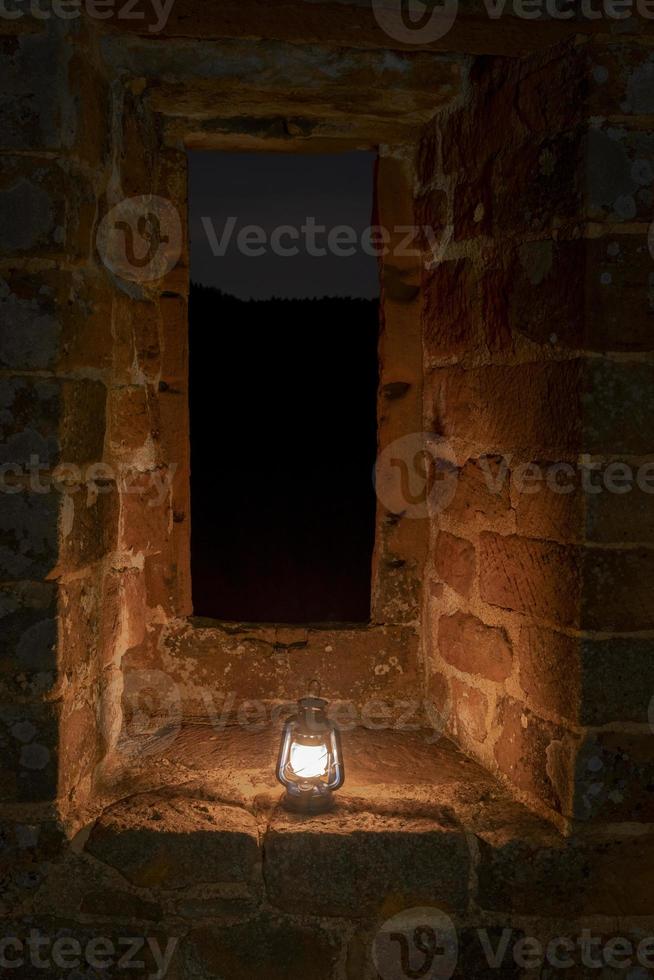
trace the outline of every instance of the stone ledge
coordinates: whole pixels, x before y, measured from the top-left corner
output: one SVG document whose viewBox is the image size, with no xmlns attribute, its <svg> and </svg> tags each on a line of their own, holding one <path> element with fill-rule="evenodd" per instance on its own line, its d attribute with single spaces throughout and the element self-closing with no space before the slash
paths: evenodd
<svg viewBox="0 0 654 980">
<path fill-rule="evenodd" d="M 186 797 L 145 794 L 117 804 L 104 814 L 93 828 L 86 847 L 87 852 L 117 870 L 133 885 L 160 890 L 182 889 L 203 885 L 255 882 L 259 852 L 257 823 L 253 816 L 243 809 Z"/>
<path fill-rule="evenodd" d="M 86 852 L 119 871 L 130 885 L 148 889 L 145 899 L 176 907 L 180 915 L 209 919 L 216 910 L 236 915 L 271 906 L 285 914 L 373 921 L 387 909 L 431 904 L 464 921 L 474 914 L 489 915 L 500 921 L 525 916 L 647 915 L 654 856 L 651 838 L 566 838 L 511 797 L 494 778 L 445 739 L 434 742 L 434 732 L 354 731 L 343 733 L 346 780 L 333 813 L 308 818 L 287 814 L 280 806 L 281 789 L 273 778 L 278 731 L 215 730 L 208 726 L 188 726 L 156 748 L 151 742 L 141 766 L 132 764 L 120 787 L 129 798 L 106 809 L 90 833 Z"/>
</svg>

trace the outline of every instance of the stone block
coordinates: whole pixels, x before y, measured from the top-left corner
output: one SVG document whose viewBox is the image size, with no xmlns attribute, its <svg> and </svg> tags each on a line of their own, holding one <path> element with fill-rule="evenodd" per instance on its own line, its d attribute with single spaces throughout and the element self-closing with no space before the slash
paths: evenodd
<svg viewBox="0 0 654 980">
<path fill-rule="evenodd" d="M 611 235 L 599 239 L 564 241 L 545 240 L 528 242 L 518 247 L 509 288 L 509 313 L 512 329 L 549 348 L 601 351 L 630 351 L 651 350 L 653 346 L 651 324 L 654 308 L 650 285 L 651 257 L 644 236 Z"/>
<path fill-rule="evenodd" d="M 543 720 L 517 701 L 507 697 L 500 701 L 494 723 L 501 731 L 494 748 L 495 761 L 503 775 L 520 790 L 543 802 L 557 813 L 570 814 L 572 803 L 572 776 L 575 746 L 573 736 L 565 729 Z"/>
<path fill-rule="evenodd" d="M 630 125 L 605 122 L 592 127 L 588 134 L 586 153 L 587 183 L 587 213 L 590 220 L 614 223 L 642 221 L 648 223 L 651 219 L 651 204 L 654 185 L 654 136 L 649 130 L 636 128 Z"/>
<path fill-rule="evenodd" d="M 514 535 L 503 536 L 484 531 L 480 536 L 480 592 L 482 599 L 490 604 L 563 625 L 573 625 L 579 623 L 582 592 L 581 557 L 580 549 L 561 545 L 555 542 L 521 538 Z"/>
<path fill-rule="evenodd" d="M 495 269 L 493 275 L 476 268 L 470 258 L 441 261 L 423 282 L 424 296 L 423 319 L 425 356 L 428 364 L 480 349 L 498 350 L 506 347 L 509 337 L 502 277 Z"/>
<path fill-rule="evenodd" d="M 457 612 L 452 615 L 440 617 L 438 628 L 438 646 L 439 652 L 444 660 L 462 672 L 483 677 L 499 683 L 505 681 L 512 671 L 512 654 L 511 645 L 505 631 L 500 628 L 487 626 L 473 615 Z"/>
<path fill-rule="evenodd" d="M 654 78 L 654 55 L 649 47 L 636 40 L 623 36 L 619 38 L 598 40 L 590 49 L 589 57 L 592 62 L 589 104 L 595 116 L 616 115 L 631 116 L 648 115 L 654 113 L 654 100 L 652 94 L 652 82 Z"/>
<path fill-rule="evenodd" d="M 534 836 L 528 833 L 521 839 L 513 826 L 511 834 L 504 830 L 479 837 L 479 904 L 483 910 L 513 915 L 562 916 L 648 916 L 648 883 L 654 870 L 652 840 L 648 835 L 618 840 L 607 835 L 604 839 L 562 838 L 555 834 Z"/>
<path fill-rule="evenodd" d="M 42 579 L 56 567 L 59 555 L 58 540 L 60 513 L 60 495 L 51 492 L 44 494 L 23 491 L 17 494 L 3 492 L 0 513 L 0 575 L 4 581 L 15 581 L 23 579 Z"/>
<path fill-rule="evenodd" d="M 483 693 L 456 678 L 451 678 L 450 685 L 452 704 L 451 720 L 454 734 L 462 740 L 465 746 L 471 741 L 481 743 L 485 741 L 488 734 L 488 701 Z"/>
<path fill-rule="evenodd" d="M 122 802 L 105 811 L 92 830 L 86 849 L 91 854 L 120 871 L 123 876 L 134 885 L 165 891 L 212 884 L 236 882 L 255 883 L 260 861 L 256 820 L 250 814 L 235 807 L 188 797 L 161 797 L 146 795 Z"/>
<path fill-rule="evenodd" d="M 464 908 L 466 901 L 469 857 L 464 835 L 456 827 L 439 825 L 434 820 L 336 812 L 309 819 L 278 813 L 269 825 L 264 842 L 264 874 L 268 896 L 272 904 L 288 912 L 358 918 L 376 914 L 391 895 L 408 906 L 433 905 L 449 910 Z"/>
<path fill-rule="evenodd" d="M 106 389 L 100 381 L 65 381 L 16 377 L 0 380 L 0 404 L 4 410 L 0 430 L 0 461 L 9 475 L 20 475 L 32 464 L 44 471 L 60 463 L 96 462 L 102 459 L 105 425 L 105 407 Z"/>
<path fill-rule="evenodd" d="M 586 549 L 583 554 L 583 596 L 581 610 L 581 623 L 585 629 L 612 632 L 631 632 L 654 628 L 654 593 L 651 587 L 654 573 L 654 549 L 646 546 L 628 549 L 596 548 Z"/>
<path fill-rule="evenodd" d="M 0 587 L 0 619 L 2 634 L 0 645 L 0 678 L 1 700 L 6 701 L 20 697 L 39 697 L 50 690 L 55 680 L 57 629 L 57 586 L 53 583 L 22 582 Z"/>
<path fill-rule="evenodd" d="M 267 912 L 243 921 L 228 923 L 213 923 L 193 929 L 184 943 L 183 952 L 184 976 L 190 980 L 202 980 L 207 977 L 221 977 L 225 980 L 251 980 L 256 976 L 272 980 L 332 980 L 339 955 L 339 945 L 333 934 L 321 923 L 294 920 Z"/>
<path fill-rule="evenodd" d="M 471 542 L 441 530 L 438 535 L 436 542 L 434 560 L 435 571 L 441 578 L 445 582 L 459 594 L 466 597 L 470 595 L 476 571 L 476 558 L 475 547 Z"/>
<path fill-rule="evenodd" d="M 429 378 L 433 400 L 433 430 L 449 439 L 467 455 L 477 456 L 481 453 L 504 455 L 519 454 L 529 460 L 541 458 L 559 459 L 578 451 L 581 445 L 582 427 L 580 404 L 580 389 L 583 377 L 583 363 L 580 359 L 559 362 L 527 363 L 516 365 L 495 365 L 466 369 L 451 367 L 434 370 Z"/>
<path fill-rule="evenodd" d="M 585 373 L 582 406 L 585 432 L 584 447 L 591 453 L 651 455 L 652 445 L 650 433 L 654 424 L 654 367 L 650 363 L 639 361 L 618 361 L 600 358 L 593 358 L 588 361 Z"/>
<path fill-rule="evenodd" d="M 505 462 L 501 458 L 484 456 L 478 459 L 470 459 L 459 469 L 454 497 L 443 509 L 446 516 L 469 527 L 477 520 L 485 524 L 492 524 L 509 515 L 510 509 L 510 472 Z"/>
<path fill-rule="evenodd" d="M 42 270 L 38 274 L 9 269 L 0 280 L 0 367 L 17 371 L 47 370 L 76 371 L 82 369 L 107 370 L 111 365 L 111 299 L 105 283 L 96 275 L 82 269 L 71 272 Z"/>
<path fill-rule="evenodd" d="M 54 162 L 20 156 L 4 156 L 0 162 L 0 213 L 2 217 L 0 236 L 0 256 L 14 259 L 16 255 L 52 258 L 87 258 L 91 253 L 92 230 L 97 203 L 95 194 L 86 177 L 67 159 Z"/>
<path fill-rule="evenodd" d="M 57 794 L 58 758 L 58 728 L 60 711 L 57 705 L 5 703 L 0 708 L 0 802 L 40 802 L 53 801 Z"/>
<path fill-rule="evenodd" d="M 618 721 L 647 724 L 650 703 L 654 689 L 654 662 L 652 642 L 648 639 L 617 637 L 606 639 L 579 638 L 543 628 L 525 626 L 521 629 L 517 652 L 521 686 L 534 709 L 557 715 L 575 724 L 604 725 Z"/>
<path fill-rule="evenodd" d="M 580 747 L 576 760 L 574 781 L 575 797 L 574 815 L 580 820 L 604 823 L 618 822 L 637 823 L 650 823 L 654 816 L 654 732 L 651 728 L 644 734 L 605 731 L 587 736 Z"/>
<path fill-rule="evenodd" d="M 63 150 L 71 145 L 74 128 L 74 100 L 68 86 L 67 69 L 68 54 L 65 43 L 54 31 L 39 34 L 26 33 L 17 38 L 0 38 L 0 82 L 3 94 L 4 123 L 0 137 L 0 145 L 3 150 Z"/>
</svg>

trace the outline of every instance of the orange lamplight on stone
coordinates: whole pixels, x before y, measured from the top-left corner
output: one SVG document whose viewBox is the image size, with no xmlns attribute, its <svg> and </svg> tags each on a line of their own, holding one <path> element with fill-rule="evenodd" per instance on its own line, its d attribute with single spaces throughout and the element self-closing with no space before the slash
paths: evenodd
<svg viewBox="0 0 654 980">
<path fill-rule="evenodd" d="M 333 792 L 341 787 L 344 781 L 344 770 L 339 729 L 327 718 L 326 709 L 328 702 L 318 696 L 319 686 L 313 681 L 310 695 L 299 700 L 297 713 L 288 719 L 283 730 L 277 767 L 277 777 L 286 789 L 284 804 L 287 808 L 300 812 L 311 813 L 322 812 L 330 808 L 334 801 Z"/>
</svg>

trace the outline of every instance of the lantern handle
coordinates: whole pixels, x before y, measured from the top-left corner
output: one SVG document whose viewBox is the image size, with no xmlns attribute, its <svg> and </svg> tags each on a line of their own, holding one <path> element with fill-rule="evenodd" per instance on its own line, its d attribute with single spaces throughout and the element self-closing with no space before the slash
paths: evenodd
<svg viewBox="0 0 654 980">
<path fill-rule="evenodd" d="M 321 687 L 320 682 L 316 679 L 312 679 L 308 685 L 308 693 L 310 697 L 318 698 L 320 697 Z"/>
</svg>

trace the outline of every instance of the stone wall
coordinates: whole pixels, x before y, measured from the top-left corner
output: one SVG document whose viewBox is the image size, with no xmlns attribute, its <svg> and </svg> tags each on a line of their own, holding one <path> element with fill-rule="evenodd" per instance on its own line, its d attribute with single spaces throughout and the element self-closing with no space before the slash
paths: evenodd
<svg viewBox="0 0 654 980">
<path fill-rule="evenodd" d="M 0 140 L 0 367 L 3 492 L 1 504 L 0 807 L 4 935 L 36 925 L 60 936 L 137 931 L 185 938 L 178 976 L 252 976 L 245 950 L 256 948 L 270 976 L 372 977 L 368 948 L 381 919 L 411 902 L 431 902 L 453 914 L 460 929 L 511 927 L 544 938 L 561 933 L 560 917 L 640 937 L 649 932 L 652 640 L 650 493 L 525 492 L 538 478 L 525 464 L 646 463 L 651 455 L 651 257 L 647 241 L 652 199 L 652 41 L 629 37 L 553 40 L 550 28 L 481 29 L 465 17 L 441 52 L 393 50 L 362 5 L 341 4 L 324 41 L 305 58 L 301 42 L 321 38 L 325 5 L 285 3 L 289 20 L 265 36 L 267 5 L 254 4 L 258 30 L 244 22 L 248 3 L 221 5 L 202 58 L 182 0 L 168 35 L 154 39 L 112 22 L 0 18 L 6 100 Z M 184 208 L 180 207 L 176 260 L 160 279 L 120 277 L 98 245 L 101 223 L 127 196 L 186 201 L 185 139 L 197 147 L 302 149 L 304 140 L 339 149 L 381 143 L 379 214 L 406 215 L 415 194 L 417 218 L 437 230 L 444 249 L 419 281 L 416 265 L 388 265 L 383 280 L 386 315 L 380 400 L 384 439 L 421 429 L 443 436 L 457 463 L 454 500 L 432 515 L 431 531 L 380 510 L 374 623 L 369 630 L 231 629 L 190 620 L 186 327 L 187 256 Z M 317 674 L 331 698 L 364 702 L 432 699 L 469 758 L 433 745 L 418 773 L 415 747 L 403 747 L 394 765 L 411 780 L 350 801 L 340 815 L 312 825 L 290 824 L 276 808 L 278 791 L 252 777 L 249 798 L 227 793 L 225 771 L 210 792 L 174 759 L 142 750 L 171 723 L 206 722 L 207 704 L 221 712 L 229 692 L 279 705 Z M 516 796 L 573 836 L 568 841 L 509 798 L 488 773 L 498 774 Z M 256 32 L 264 71 L 242 79 L 241 61 Z M 370 742 L 368 774 L 390 762 L 389 747 Z M 464 953 L 461 976 L 483 976 L 483 967 Z M 231 758 L 238 777 L 252 750 L 241 745 Z M 320 57 L 328 59 L 322 88 L 311 87 Z M 423 352 L 412 345 L 422 307 Z M 274 752 L 261 770 L 270 779 Z"/>
<path fill-rule="evenodd" d="M 109 88 L 91 33 L 79 21 L 74 31 L 62 20 L 39 21 L 27 16 L 16 20 L 0 19 L 5 104 L 3 109 L 2 146 L 0 274 L 3 495 L 1 543 L 2 567 L 2 801 L 8 807 L 26 807 L 25 820 L 48 815 L 58 797 L 64 810 L 87 804 L 93 771 L 103 749 L 97 714 L 104 659 L 103 607 L 104 559 L 115 547 L 118 531 L 118 509 L 112 481 L 94 469 L 103 459 L 107 415 L 108 381 L 112 363 L 111 296 L 105 274 L 94 253 L 94 226 L 108 177 Z"/>
<path fill-rule="evenodd" d="M 425 631 L 430 635 L 431 696 L 450 711 L 450 729 L 462 745 L 511 784 L 520 797 L 565 827 L 576 822 L 649 822 L 651 795 L 649 705 L 653 690 L 651 631 L 654 621 L 652 598 L 651 472 L 629 490 L 623 463 L 636 474 L 651 459 L 652 387 L 652 259 L 647 240 L 654 186 L 651 81 L 653 51 L 649 41 L 617 39 L 575 41 L 522 61 L 480 60 L 472 71 L 470 103 L 440 116 L 423 142 L 421 182 L 433 195 L 432 215 L 452 228 L 447 252 L 425 281 L 426 426 L 445 438 L 457 466 L 456 491 L 434 517 Z"/>
</svg>

